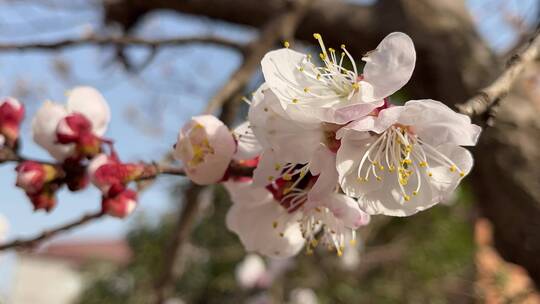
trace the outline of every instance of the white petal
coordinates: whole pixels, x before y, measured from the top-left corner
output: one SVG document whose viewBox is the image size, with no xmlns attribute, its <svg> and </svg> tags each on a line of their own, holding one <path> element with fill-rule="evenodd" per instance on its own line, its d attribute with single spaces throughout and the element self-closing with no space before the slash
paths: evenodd
<svg viewBox="0 0 540 304">
<path fill-rule="evenodd" d="M 280 219 L 287 215 L 285 209 L 280 206 L 278 202 L 273 201 L 265 204 L 255 204 L 252 206 L 247 206 L 240 204 L 233 204 L 227 214 L 226 220 L 226 224 L 229 229 L 237 234 L 247 251 L 257 252 L 266 256 L 278 258 L 283 258 L 295 255 L 300 251 L 305 242 L 302 236 L 298 222 L 295 218 L 291 218 L 290 221 L 280 221 Z M 275 229 L 274 222 L 279 222 Z M 283 236 L 279 235 L 283 232 Z"/>
<path fill-rule="evenodd" d="M 414 69 L 416 58 L 416 54 L 412 40 L 408 35 L 400 32 L 394 32 L 384 38 L 374 51 L 370 52 L 367 56 L 362 59 L 366 62 L 363 73 L 364 79 L 359 85 L 365 86 L 365 82 L 372 86 L 371 96 L 365 95 L 368 100 L 380 100 L 393 94 L 407 83 L 411 76 Z M 366 89 L 360 92 L 368 92 Z"/>
<path fill-rule="evenodd" d="M 348 195 L 354 197 L 359 197 L 371 191 L 377 190 L 382 187 L 382 183 L 372 177 L 368 181 L 358 182 L 358 168 L 362 158 L 371 145 L 377 138 L 373 136 L 366 138 L 366 133 L 354 131 L 347 131 L 341 140 L 341 145 L 336 156 L 336 166 L 339 176 L 339 183 L 343 191 Z"/>
<path fill-rule="evenodd" d="M 65 107 L 47 100 L 37 112 L 32 121 L 32 135 L 35 142 L 49 152 L 57 160 L 62 161 L 70 155 L 73 151 L 73 145 L 65 145 L 57 144 L 56 131 L 57 126 L 60 120 L 64 118 L 68 113 Z"/>
<path fill-rule="evenodd" d="M 242 288 L 252 288 L 256 286 L 266 272 L 266 268 L 265 264 L 263 260 L 259 255 L 255 254 L 248 254 L 237 266 L 235 270 L 235 276 L 237 281 Z"/>
<path fill-rule="evenodd" d="M 326 198 L 324 205 L 331 210 L 335 217 L 341 220 L 345 226 L 352 229 L 356 229 L 360 227 L 368 224 L 370 220 L 370 215 L 359 208 L 358 202 L 354 199 L 345 195 L 337 193 L 333 193 Z"/>
<path fill-rule="evenodd" d="M 249 206 L 266 203 L 273 201 L 273 197 L 271 193 L 262 187 L 255 187 L 252 183 L 246 182 L 234 182 L 228 181 L 223 184 L 227 190 L 233 203 L 238 204 Z"/>
<path fill-rule="evenodd" d="M 96 135 L 100 136 L 104 135 L 107 129 L 111 116 L 109 107 L 106 101 L 99 91 L 91 87 L 85 86 L 80 86 L 74 88 L 68 92 L 67 108 L 69 112 L 77 112 L 82 114 L 92 122 L 93 130 Z"/>
<path fill-rule="evenodd" d="M 427 99 L 425 100 L 412 100 L 407 102 L 403 108 L 404 109 L 400 115 L 399 122 L 403 124 L 412 126 L 421 139 L 433 146 L 437 146 L 444 143 L 453 143 L 457 145 L 466 146 L 475 145 L 481 131 L 480 127 L 472 123 L 469 117 L 454 111 L 442 103 L 434 100 Z"/>
<path fill-rule="evenodd" d="M 239 160 L 246 160 L 254 158 L 259 155 L 262 151 L 262 147 L 251 129 L 250 125 L 248 120 L 237 127 L 233 131 L 233 136 L 235 137 L 237 144 L 237 149 L 234 156 L 234 159 Z"/>
<path fill-rule="evenodd" d="M 334 192 L 338 181 L 338 173 L 336 169 L 336 154 L 332 152 L 322 145 L 316 152 L 310 162 L 310 172 L 315 176 L 319 176 L 312 189 L 308 192 L 308 201 L 318 201 Z"/>
<path fill-rule="evenodd" d="M 250 124 L 254 133 L 261 143 L 266 148 L 271 148 L 276 154 L 278 159 L 284 162 L 295 163 L 307 163 L 313 154 L 318 148 L 323 138 L 323 132 L 320 123 L 300 123 L 283 116 L 275 112 L 269 104 L 277 102 L 277 98 L 272 91 L 268 90 L 261 93 L 265 95 L 262 100 L 254 100 L 251 106 L 249 114 Z"/>
<path fill-rule="evenodd" d="M 264 150 L 259 159 L 259 162 L 253 174 L 253 183 L 258 186 L 263 187 L 271 183 L 279 177 L 281 173 L 281 168 L 283 167 L 284 163 L 278 160 L 272 150 L 268 149 Z"/>
</svg>

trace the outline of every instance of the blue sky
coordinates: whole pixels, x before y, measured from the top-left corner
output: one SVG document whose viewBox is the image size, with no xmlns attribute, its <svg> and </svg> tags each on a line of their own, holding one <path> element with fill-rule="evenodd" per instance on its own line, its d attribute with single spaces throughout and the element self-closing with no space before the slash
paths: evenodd
<svg viewBox="0 0 540 304">
<path fill-rule="evenodd" d="M 22 101 L 27 105 L 27 117 L 22 131 L 23 153 L 32 157 L 47 158 L 47 154 L 31 141 L 29 127 L 31 118 L 43 100 L 48 99 L 64 102 L 64 91 L 75 85 L 90 85 L 99 89 L 110 103 L 113 118 L 107 136 L 115 140 L 117 149 L 122 159 L 127 161 L 146 160 L 156 160 L 167 152 L 175 140 L 177 130 L 188 118 L 201 112 L 206 101 L 223 83 L 239 62 L 241 57 L 229 50 L 197 45 L 162 50 L 151 65 L 138 75 L 127 75 L 118 64 L 111 62 L 111 50 L 90 47 L 77 47 L 54 53 L 30 51 L 22 52 L 0 53 L 0 96 L 12 94 L 14 86 L 23 83 L 37 93 Z M 79 36 L 92 28 L 98 33 L 103 31 L 100 11 L 91 9 L 65 10 L 43 5 L 30 5 L 23 1 L 18 4 L 8 4 L 0 1 L 0 42 L 49 41 Z M 40 212 L 34 213 L 23 192 L 13 187 L 15 177 L 12 165 L 2 165 L 0 169 L 0 213 L 9 219 L 10 229 L 9 238 L 32 236 L 46 228 L 77 218 L 83 213 L 99 209 L 100 204 L 99 193 L 91 188 L 83 192 L 74 194 L 61 191 L 57 208 L 50 214 Z M 60 239 L 73 238 L 117 238 L 122 236 L 137 217 L 143 213 L 154 220 L 171 206 L 169 193 L 178 178 L 160 178 L 156 184 L 141 195 L 140 203 L 135 215 L 126 221 L 109 218 L 93 223 L 61 236 Z M 251 30 L 233 26 L 213 23 L 203 20 L 166 12 L 161 12 L 147 17 L 137 34 L 146 37 L 175 37 L 183 35 L 213 34 L 226 36 L 241 41 L 248 41 L 255 33 Z M 503 25 L 499 10 L 487 0 L 472 0 L 468 3 L 479 22 L 481 34 L 497 49 L 503 49 L 513 42 L 514 35 L 511 29 Z M 8 288 L 12 274 L 13 258 L 12 254 L 0 260 L 0 295 Z M 530 18 L 536 15 L 534 0 L 518 1 L 506 1 L 507 6 Z M 67 62 L 71 68 L 71 77 L 64 79 L 58 76 L 51 67 L 54 62 Z M 129 50 L 133 58 L 143 59 L 148 52 L 143 48 Z M 73 1 L 73 6 L 85 1 Z"/>
</svg>

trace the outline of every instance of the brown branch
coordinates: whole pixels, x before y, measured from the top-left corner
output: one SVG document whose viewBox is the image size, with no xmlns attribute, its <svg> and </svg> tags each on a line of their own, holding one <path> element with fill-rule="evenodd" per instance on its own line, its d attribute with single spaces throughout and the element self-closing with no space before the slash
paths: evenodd
<svg viewBox="0 0 540 304">
<path fill-rule="evenodd" d="M 6 43 L 0 44 L 0 51 L 20 51 L 31 50 L 54 51 L 62 48 L 82 46 L 88 45 L 124 47 L 129 46 L 143 46 L 151 48 L 155 48 L 169 46 L 179 46 L 187 44 L 211 44 L 226 47 L 240 51 L 244 50 L 244 45 L 240 43 L 220 37 L 215 36 L 197 37 L 184 37 L 165 39 L 148 39 L 136 37 L 104 37 L 91 36 L 83 38 L 69 39 L 53 42 L 18 43 L 12 44 Z"/>
<path fill-rule="evenodd" d="M 460 112 L 469 116 L 480 116 L 489 112 L 502 99 L 507 95 L 513 84 L 525 67 L 540 57 L 540 31 L 537 31 L 535 34 L 523 48 L 521 52 L 515 55 L 510 59 L 504 72 L 491 84 L 483 89 L 476 95 L 464 103 L 456 106 Z"/>
<path fill-rule="evenodd" d="M 39 235 L 35 237 L 26 239 L 17 239 L 7 243 L 0 244 L 0 251 L 9 249 L 20 248 L 24 248 L 33 247 L 43 241 L 51 238 L 60 233 L 65 232 L 82 225 L 86 224 L 102 217 L 105 214 L 101 211 L 88 214 L 78 219 L 53 229 L 44 231 Z"/>
<path fill-rule="evenodd" d="M 259 67 L 260 61 L 266 52 L 270 49 L 281 39 L 286 36 L 291 36 L 290 33 L 295 31 L 299 22 L 305 14 L 306 6 L 298 3 L 294 9 L 286 9 L 288 12 L 279 15 L 265 26 L 262 29 L 258 39 L 250 43 L 246 48 L 245 54 L 246 54 L 244 62 L 238 67 L 229 80 L 214 96 L 209 102 L 205 110 L 206 115 L 214 112 L 218 109 L 228 100 L 243 86 L 248 82 L 255 70 Z M 312 2 L 310 1 L 302 1 L 305 2 Z"/>
</svg>

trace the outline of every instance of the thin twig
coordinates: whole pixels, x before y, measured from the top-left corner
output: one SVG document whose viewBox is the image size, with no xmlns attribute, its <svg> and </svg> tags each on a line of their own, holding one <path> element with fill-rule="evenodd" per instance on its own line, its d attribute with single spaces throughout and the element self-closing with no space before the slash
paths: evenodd
<svg viewBox="0 0 540 304">
<path fill-rule="evenodd" d="M 510 59 L 504 72 L 490 85 L 484 88 L 476 95 L 464 103 L 456 106 L 460 112 L 471 117 L 484 115 L 490 111 L 502 99 L 507 95 L 516 79 L 527 65 L 540 57 L 540 31 L 537 31 L 524 47 L 521 52 L 515 55 Z"/>
<path fill-rule="evenodd" d="M 56 235 L 60 233 L 65 232 L 82 225 L 86 224 L 95 220 L 102 217 L 105 214 L 101 211 L 88 214 L 78 219 L 50 230 L 45 230 L 39 235 L 35 237 L 26 239 L 17 239 L 7 243 L 0 244 L 0 251 L 9 249 L 20 248 L 24 248 L 33 247 L 43 241 L 51 238 Z"/>
<path fill-rule="evenodd" d="M 178 46 L 188 44 L 211 44 L 230 48 L 241 51 L 244 49 L 244 45 L 235 41 L 229 40 L 225 38 L 215 36 L 195 37 L 183 37 L 164 39 L 148 39 L 136 37 L 104 37 L 90 36 L 88 37 L 62 40 L 53 42 L 45 42 L 39 43 L 35 42 L 27 43 L 8 43 L 0 44 L 0 51 L 18 51 L 33 50 L 52 51 L 63 48 L 89 45 L 127 47 L 130 46 L 143 46 L 153 48 L 169 46 Z"/>
</svg>

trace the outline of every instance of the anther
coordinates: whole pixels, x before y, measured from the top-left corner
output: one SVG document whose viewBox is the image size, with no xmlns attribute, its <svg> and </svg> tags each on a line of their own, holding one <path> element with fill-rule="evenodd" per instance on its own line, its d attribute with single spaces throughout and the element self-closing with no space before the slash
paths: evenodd
<svg viewBox="0 0 540 304">
<path fill-rule="evenodd" d="M 272 224 L 272 225 L 274 229 L 277 228 L 278 224 L 277 220 L 276 222 L 275 220 Z"/>
<path fill-rule="evenodd" d="M 289 48 L 290 47 L 290 43 L 288 41 L 284 41 L 284 46 L 285 48 Z"/>
<path fill-rule="evenodd" d="M 315 33 L 314 32 L 313 37 L 318 40 L 321 39 L 322 39 L 322 37 L 319 33 Z"/>
</svg>

